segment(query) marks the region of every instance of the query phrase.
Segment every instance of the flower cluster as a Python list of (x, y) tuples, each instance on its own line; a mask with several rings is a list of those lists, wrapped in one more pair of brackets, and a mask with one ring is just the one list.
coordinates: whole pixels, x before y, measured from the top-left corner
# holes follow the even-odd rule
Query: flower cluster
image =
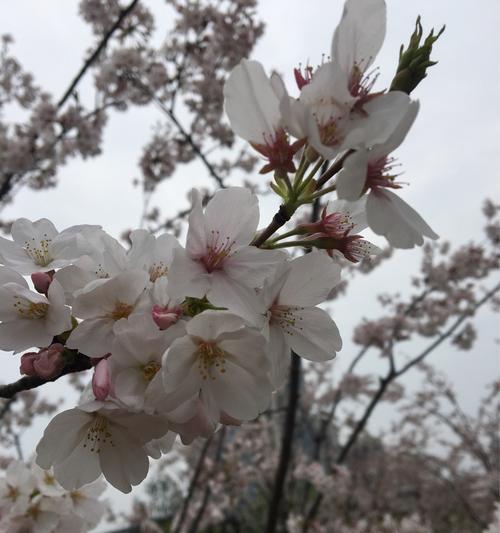
[(0, 530), (15, 533), (19, 533), (27, 531), (36, 531), (42, 533), (66, 532), (70, 533), (83, 533), (95, 527), (104, 515), (107, 507), (98, 499), (107, 485), (101, 480), (96, 481), (77, 490), (68, 491), (61, 487), (51, 471), (42, 470), (35, 463), (27, 467), (22, 461), (12, 461), (6, 469), (5, 476), (0, 478)]
[[(96, 479), (102, 472), (113, 485), (124, 491), (143, 480), (148, 470), (148, 456), (158, 456), (170, 446), (177, 433), (186, 444), (198, 436), (210, 436), (219, 423), (234, 424), (254, 418), (269, 405), (272, 391), (280, 387), (285, 378), (291, 350), (313, 361), (330, 360), (341, 347), (341, 338), (331, 317), (316, 305), (326, 300), (331, 289), (340, 281), (340, 266), (320, 250), (292, 260), (282, 250), (262, 250), (251, 245), (260, 218), (257, 197), (245, 188), (231, 188), (218, 192), (203, 210), (199, 193), (193, 191), (193, 205), (185, 248), (169, 233), (156, 237), (143, 230), (132, 231), (129, 251), (97, 226), (76, 226), (60, 232), (46, 219), (33, 222), (21, 218), (12, 225), (12, 240), (0, 238), (0, 252), (4, 266), (0, 267), (1, 315), (0, 348), (19, 352), (37, 346), (41, 351), (24, 353), (21, 360), (21, 372), (51, 380), (61, 374), (66, 365), (83, 356), (94, 364), (94, 376), (78, 407), (59, 414), (50, 423), (37, 449), (37, 463), (44, 468), (54, 467), (54, 476), (70, 491)], [(34, 291), (22, 275), (31, 275)]]
[[(323, 176), (316, 183), (311, 175), (299, 188), (288, 182), (288, 174), (295, 171), (294, 155), (306, 144), (308, 148), (297, 173), (301, 178), (308, 163), (342, 157), (343, 167), (334, 184), (328, 189), (337, 191), (338, 198), (350, 202), (361, 202), (366, 210), (366, 223), (376, 233), (386, 237), (391, 245), (398, 248), (409, 248), (423, 244), (423, 237), (434, 239), (438, 237), (418, 213), (393, 192), (403, 187), (395, 172), (395, 161), (391, 154), (405, 139), (418, 113), (419, 103), (412, 100), (406, 92), (395, 90), (373, 90), (376, 79), (370, 69), (385, 37), (386, 9), (384, 0), (347, 0), (342, 18), (334, 34), (331, 49), (331, 60), (314, 69), (307, 66), (304, 74), (297, 68), (295, 75), (299, 91), (298, 97), (291, 97), (279, 75), (267, 76), (262, 65), (256, 61), (243, 60), (232, 72), (225, 86), (225, 108), (234, 131), (249, 142), (267, 161), (261, 172), (275, 171), (276, 183), (273, 188), (291, 204), (304, 201), (324, 180)], [(309, 234), (319, 247), (344, 250), (354, 261), (373, 250), (357, 233), (356, 222), (350, 218), (351, 210), (337, 208), (323, 214), (322, 220), (315, 228), (299, 227), (294, 234)]]
[[(170, 449), (177, 435), (185, 445), (200, 437), (209, 437), (220, 425), (237, 425), (255, 418), (269, 406), (272, 394), (285, 383), (291, 351), (309, 361), (320, 362), (332, 359), (342, 346), (340, 334), (329, 313), (317, 306), (327, 300), (341, 280), (341, 267), (347, 262), (355, 263), (380, 252), (359, 233), (368, 226), (396, 247), (407, 248), (423, 244), (423, 237), (438, 238), (418, 214), (390, 190), (401, 188), (392, 173), (393, 161), (388, 155), (402, 143), (417, 114), (418, 104), (402, 91), (375, 91), (367, 73), (385, 35), (385, 3), (381, 0), (348, 0), (340, 23), (333, 37), (332, 60), (303, 74), (295, 72), (301, 95), (293, 99), (277, 74), (268, 79), (260, 63), (244, 60), (233, 69), (224, 88), (225, 106), (232, 128), (268, 160), (262, 172), (274, 171), (273, 190), (285, 201), (268, 227), (257, 232), (260, 215), (257, 195), (243, 187), (224, 188), (213, 195), (205, 207), (201, 192), (194, 190), (185, 247), (171, 234), (154, 235), (144, 229), (130, 232), (128, 250), (98, 226), (80, 225), (59, 232), (49, 220), (16, 220), (11, 227), (12, 239), (0, 239), (0, 349), (26, 352), (21, 359), (21, 373), (47, 381), (72, 371), (93, 368), (93, 376), (76, 407), (58, 414), (49, 424), (37, 448), (37, 464), (44, 469), (53, 468), (55, 478), (66, 490), (75, 490), (102, 475), (119, 490), (128, 492), (148, 475), (149, 457), (157, 458)], [(285, 233), (275, 234), (302, 204), (318, 203), (327, 198), (321, 215)], [(305, 247), (309, 253), (297, 258), (283, 249), (294, 246)], [(134, 62), (125, 53), (123, 70), (132, 69)], [(315, 174), (335, 160), (320, 177)], [(31, 276), (33, 291), (24, 277)], [(301, 240), (284, 240), (296, 234)], [(336, 190), (337, 198), (325, 197)], [(338, 172), (336, 182), (327, 183)]]

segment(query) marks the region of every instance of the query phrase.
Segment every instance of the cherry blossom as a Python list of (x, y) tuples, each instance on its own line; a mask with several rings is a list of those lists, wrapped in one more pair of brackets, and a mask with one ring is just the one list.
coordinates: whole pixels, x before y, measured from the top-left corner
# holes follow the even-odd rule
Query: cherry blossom
[(256, 305), (253, 289), (261, 285), (266, 278), (287, 255), (279, 251), (261, 250), (250, 245), (256, 231), (259, 218), (258, 198), (247, 189), (235, 187), (225, 190), (218, 191), (203, 212), (200, 195), (197, 191), (193, 192), (194, 199), (193, 208), (189, 217), (189, 228), (186, 241), (186, 250), (176, 249), (169, 279), (169, 292), (173, 298), (189, 296), (200, 298), (205, 296), (216, 306), (225, 307), (238, 312), (251, 314)]
[(289, 172), (295, 172), (293, 157), (304, 143), (300, 140), (290, 145), (286, 133), (283, 128), (280, 107), (280, 94), (276, 92), (272, 81), (267, 76), (261, 64), (256, 61), (243, 60), (232, 71), (224, 86), (224, 106), (232, 128), (239, 136), (250, 142), (253, 147), (268, 159), (268, 163), (262, 168), (261, 173), (265, 173), (274, 170), (281, 176)]
[(46, 296), (30, 291), (27, 283), (21, 275), (9, 268), (0, 266), (0, 317), (2, 321), (0, 325), (0, 346), (5, 350), (13, 350), (18, 351), (36, 346), (43, 347), (50, 345), (54, 336), (72, 329), (70, 308), (66, 306), (63, 289), (57, 281), (51, 283)]
[(422, 245), (424, 236), (433, 239), (439, 238), (418, 213), (390, 189), (399, 189), (402, 185), (396, 180), (397, 176), (393, 174), (394, 162), (388, 155), (403, 142), (415, 119), (419, 108), (418, 102), (412, 102), (406, 113), (388, 139), (383, 143), (374, 145), (371, 150), (361, 148), (347, 158), (342, 171), (338, 176), (337, 187), (339, 198), (344, 198), (351, 201), (355, 200), (368, 190), (368, 196), (366, 202), (366, 212), (368, 225), (375, 233), (385, 236), (390, 244), (398, 248), (411, 248), (417, 245)]
[(206, 403), (213, 403), (217, 412), (225, 411), (229, 415), (240, 420), (248, 420), (256, 417), (268, 404), (271, 390), (267, 373), (268, 365), (265, 350), (265, 340), (256, 330), (246, 327), (242, 319), (232, 314), (210, 311), (206, 311), (195, 317), (186, 324), (186, 336), (176, 340), (168, 350), (162, 369), (165, 390), (169, 397), (169, 401), (178, 406), (195, 396), (201, 391), (206, 398)]
[(123, 492), (130, 492), (132, 485), (137, 485), (146, 477), (149, 466), (145, 445), (150, 441), (161, 437), (167, 432), (168, 427), (161, 417), (130, 413), (117, 409), (103, 409), (93, 412), (86, 412), (80, 409), (70, 409), (55, 416), (47, 427), (41, 440), (38, 445), (36, 462), (41, 468), (48, 469), (53, 467), (55, 479), (67, 490), (75, 490), (96, 480), (101, 473), (114, 486)]
[(147, 285), (147, 275), (145, 271), (137, 271), (131, 270), (119, 274), (111, 279), (99, 281), (78, 294), (73, 303), (73, 312), (76, 317), (83, 319), (72, 332), (67, 342), (68, 347), (75, 348), (92, 357), (102, 357), (112, 351), (112, 344), (115, 337), (114, 327), (121, 321), (126, 321), (134, 312)]
[(100, 227), (86, 225), (69, 227), (60, 234), (48, 219), (42, 219), (32, 222), (26, 219), (18, 219), (13, 224), (11, 230), (13, 241), (0, 237), (0, 256), (4, 265), (14, 269), (22, 274), (31, 274), (38, 271), (49, 271), (69, 264), (74, 260), (89, 251), (91, 245), (86, 238)]
[(267, 336), (269, 344), (268, 351), (271, 361), (271, 379), (275, 388), (279, 388), (284, 381), (290, 357), (290, 350), (311, 361), (323, 361), (333, 358), (342, 347), (342, 343), (338, 328), (327, 312), (315, 306), (326, 300), (333, 287), (340, 282), (340, 267), (332, 262), (325, 254), (315, 252), (291, 261), (284, 272), (280, 272), (270, 284), (264, 288), (264, 293), (269, 323)]

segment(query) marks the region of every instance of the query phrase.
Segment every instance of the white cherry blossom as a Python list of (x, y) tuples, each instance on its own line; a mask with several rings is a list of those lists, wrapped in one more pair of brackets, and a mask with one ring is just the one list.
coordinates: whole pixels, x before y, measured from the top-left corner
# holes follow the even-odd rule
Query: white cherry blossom
[(160, 369), (162, 364), (162, 356), (175, 339), (184, 335), (185, 331), (184, 321), (178, 322), (163, 332), (156, 328), (149, 317), (145, 315), (139, 315), (126, 321), (122, 321), (115, 326), (115, 338), (112, 349), (112, 356), (107, 360), (109, 364), (113, 394), (125, 405), (133, 409), (144, 410), (150, 413), (154, 412), (154, 405), (161, 402), (165, 396)]
[(146, 477), (149, 466), (148, 455), (144, 447), (149, 441), (162, 437), (168, 430), (168, 426), (162, 418), (139, 413), (135, 414), (118, 409), (103, 409), (93, 412), (86, 412), (78, 408), (65, 411), (55, 416), (45, 430), (44, 434), (36, 449), (37, 455), (36, 461), (39, 466), (45, 469), (53, 468), (55, 478), (67, 490), (79, 489), (85, 485), (96, 480), (102, 473), (108, 482), (123, 492), (129, 493), (132, 485), (137, 485)]
[(176, 249), (169, 277), (169, 294), (176, 299), (188, 296), (200, 298), (206, 296), (212, 304), (225, 308), (249, 318), (258, 306), (253, 289), (262, 285), (266, 277), (273, 273), (277, 266), (287, 255), (279, 251), (261, 250), (250, 245), (256, 231), (259, 218), (258, 198), (247, 189), (236, 187), (218, 191), (203, 211), (200, 194), (193, 190), (194, 201), (193, 208), (189, 217), (189, 228), (186, 243), (186, 250)]
[(273, 170), (282, 175), (295, 170), (293, 157), (303, 144), (301, 140), (291, 144), (283, 127), (280, 107), (281, 89), (272, 77), (268, 78), (261, 64), (256, 61), (243, 60), (232, 71), (224, 86), (225, 110), (234, 131), (241, 137), (245, 139), (259, 152), (268, 159), (268, 163), (260, 170), (262, 174)]
[(291, 350), (301, 357), (313, 361), (325, 361), (333, 358), (343, 345), (337, 326), (326, 311), (315, 306), (327, 299), (329, 292), (340, 282), (340, 267), (329, 259), (327, 255), (320, 252), (313, 252), (293, 260), (276, 275), (275, 279), (264, 288), (263, 295), (266, 303), (268, 322), (266, 334), (268, 338), (268, 351), (271, 361), (271, 377), (274, 388), (279, 388), (285, 379)]
[(344, 74), (347, 81), (349, 90), (353, 96), (360, 97), (366, 96), (370, 88), (370, 81), (362, 78), (372, 64), (384, 41), (386, 29), (386, 6), (384, 0), (347, 0), (344, 5), (342, 18), (334, 33), (331, 51), (331, 58), (333, 62), (337, 63)]
[(416, 211), (390, 189), (401, 189), (401, 184), (397, 181), (393, 171), (393, 159), (389, 157), (390, 153), (400, 146), (415, 120), (419, 107), (418, 102), (412, 102), (407, 112), (402, 118), (391, 136), (383, 143), (375, 145), (372, 149), (362, 148), (349, 156), (344, 163), (344, 167), (337, 179), (337, 189), (339, 198), (344, 198), (353, 202), (367, 191), (366, 212), (368, 225), (374, 232), (387, 238), (390, 244), (397, 248), (411, 248), (417, 245), (422, 245), (424, 236), (433, 239), (438, 239), (437, 235)]
[(71, 311), (65, 304), (64, 291), (58, 282), (54, 280), (50, 285), (46, 296), (29, 290), (28, 284), (21, 275), (7, 267), (0, 267), (0, 330), (0, 347), (5, 350), (13, 350), (18, 351), (33, 347), (45, 347), (51, 344), (54, 336), (71, 329)]
[(69, 348), (75, 348), (91, 357), (102, 357), (112, 351), (112, 345), (115, 338), (115, 327), (118, 322), (127, 320), (135, 311), (148, 283), (148, 274), (144, 271), (132, 270), (121, 273), (109, 280), (102, 280), (77, 295), (73, 303), (73, 314), (82, 320), (72, 332), (66, 344)]
[(176, 340), (166, 353), (162, 369), (165, 390), (169, 396), (169, 402), (178, 406), (198, 395), (200, 391), (206, 396), (205, 404), (215, 406), (217, 421), (222, 410), (229, 415), (240, 420), (249, 420), (255, 417), (268, 405), (271, 393), (268, 372), (269, 368), (265, 352), (265, 340), (259, 332), (246, 326), (242, 319), (229, 313), (210, 311), (205, 311), (188, 322), (186, 326), (186, 336)]
[(42, 219), (32, 222), (24, 218), (19, 218), (12, 225), (11, 232), (13, 241), (0, 237), (0, 257), (3, 264), (23, 274), (31, 274), (38, 271), (48, 271), (65, 266), (87, 253), (92, 249), (89, 239), (101, 227), (87, 225), (73, 226), (59, 233), (51, 221)]

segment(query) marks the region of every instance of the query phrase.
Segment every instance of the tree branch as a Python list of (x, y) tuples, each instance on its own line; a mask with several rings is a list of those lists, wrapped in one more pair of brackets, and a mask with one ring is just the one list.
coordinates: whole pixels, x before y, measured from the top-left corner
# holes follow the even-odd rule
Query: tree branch
[(133, 75), (129, 75), (128, 79), (148, 95), (162, 112), (167, 115), (177, 128), (185, 140), (191, 147), (194, 153), (199, 157), (211, 176), (222, 189), (226, 187), (222, 178), (217, 172), (213, 166), (208, 160), (194, 140), (189, 132), (187, 132), (171, 109), (170, 109), (143, 83)]
[[(189, 533), (196, 533), (203, 517), (204, 513), (212, 492), (209, 484), (207, 480), (202, 501), (192, 523), (189, 528)], [(211, 477), (215, 475), (216, 471), (222, 455), (223, 445), (226, 433), (226, 426), (223, 426), (220, 432), (214, 459), (214, 462), (210, 474)]]
[(191, 479), (187, 494), (182, 507), (180, 516), (173, 533), (179, 533), (184, 523), (190, 503), (194, 494), (198, 480), (200, 476), (206, 456), (212, 440), (210, 438), (206, 440), (204, 445), (200, 453), (195, 470)]
[(90, 359), (83, 355), (79, 354), (76, 359), (76, 361), (66, 366), (60, 375), (51, 379), (46, 379), (36, 376), (26, 376), (11, 384), (0, 385), (0, 398), (4, 398), (9, 399), (14, 397), (17, 393), (38, 387), (46, 383), (55, 381), (65, 375), (90, 369), (92, 367)]
[(95, 50), (90, 57), (86, 60), (66, 91), (57, 104), (57, 108), (59, 109), (64, 105), (88, 70), (105, 47), (110, 39), (119, 27), (123, 21), (131, 12), (135, 7), (139, 0), (133, 0), (127, 7), (120, 11), (119, 15), (115, 22), (106, 33)]
[(276, 530), (279, 514), (279, 509), (283, 493), (284, 484), (289, 465), (291, 458), (295, 425), (296, 413), (299, 397), (300, 375), (301, 362), (300, 357), (296, 354), (292, 352), (292, 360), (290, 372), (289, 397), (288, 407), (282, 437), (281, 449), (278, 466), (276, 473), (273, 492), (269, 507), (267, 520), (266, 533), (272, 533)]

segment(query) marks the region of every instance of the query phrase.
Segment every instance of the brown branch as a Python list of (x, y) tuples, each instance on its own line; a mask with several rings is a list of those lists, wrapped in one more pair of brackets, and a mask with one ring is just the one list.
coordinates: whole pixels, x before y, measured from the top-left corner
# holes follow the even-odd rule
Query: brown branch
[[(212, 493), (210, 486), (207, 479), (207, 481), (205, 489), (201, 504), (194, 518), (192, 523), (189, 528), (189, 533), (195, 533), (197, 532)], [(221, 457), (222, 457), (223, 445), (226, 434), (226, 425), (220, 431), (219, 441), (216, 448), (213, 466), (210, 473), (210, 477), (214, 476), (218, 467)]]
[(274, 216), (271, 222), (263, 231), (258, 234), (251, 244), (254, 246), (259, 247), (266, 242), (268, 238), (274, 234), (279, 228), (286, 224), (290, 219), (293, 213), (289, 214), (288, 210), (284, 204), (281, 204), (278, 211)]
[(295, 425), (296, 413), (299, 397), (300, 374), (301, 362), (300, 357), (296, 354), (292, 352), (292, 360), (290, 372), (289, 395), (288, 407), (282, 437), (281, 448), (278, 466), (276, 473), (273, 492), (268, 511), (266, 533), (273, 533), (276, 529), (278, 523), (280, 503), (282, 499), (285, 480), (291, 458)]
[(194, 494), (198, 480), (200, 476), (208, 450), (212, 441), (210, 437), (205, 442), (199, 456), (195, 470), (191, 479), (187, 494), (182, 507), (180, 516), (173, 533), (178, 533), (180, 532), (186, 518), (188, 509)]
[(90, 369), (92, 365), (90, 359), (83, 355), (79, 354), (76, 359), (76, 361), (66, 366), (60, 375), (51, 379), (46, 379), (36, 376), (26, 376), (13, 383), (2, 385), (0, 385), (0, 398), (4, 398), (9, 399), (14, 397), (17, 393), (35, 388), (49, 382), (53, 382), (65, 375)]
[(115, 22), (105, 34), (99, 44), (90, 57), (86, 60), (77, 74), (64, 94), (57, 103), (58, 110), (64, 105), (88, 70), (92, 65), (102, 51), (106, 46), (109, 40), (120, 26), (123, 21), (131, 12), (135, 7), (139, 0), (133, 0), (127, 7), (120, 11), (119, 15)]

